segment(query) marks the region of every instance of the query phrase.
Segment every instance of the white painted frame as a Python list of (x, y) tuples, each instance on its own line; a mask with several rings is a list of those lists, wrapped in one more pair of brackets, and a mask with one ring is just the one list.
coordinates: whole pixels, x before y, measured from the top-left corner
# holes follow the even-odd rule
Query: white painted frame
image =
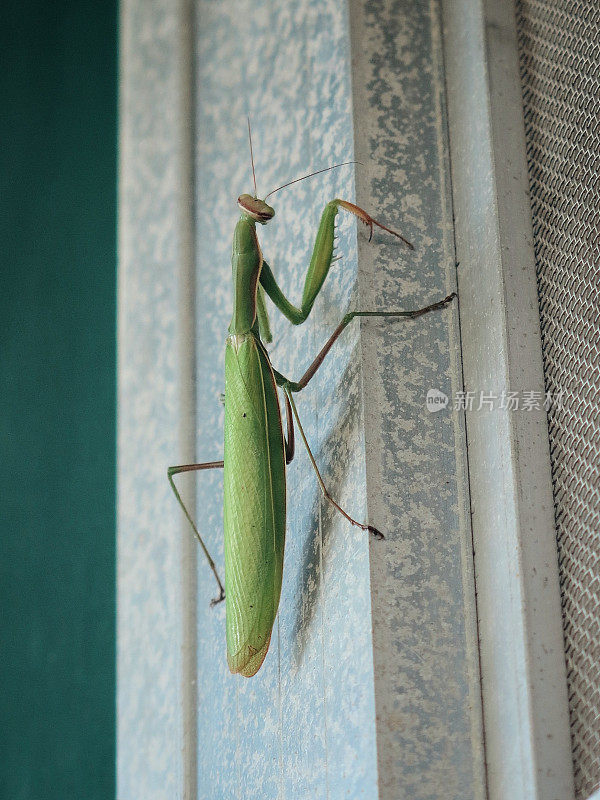
[[(488, 791), (490, 799), (570, 800), (574, 794), (561, 607), (546, 413), (542, 411), (492, 412), (467, 412), (467, 436), (477, 592)], [(544, 393), (539, 319), (514, 2), (510, 0), (453, 0), (444, 3), (446, 70), (464, 378), (466, 392), (536, 391)]]

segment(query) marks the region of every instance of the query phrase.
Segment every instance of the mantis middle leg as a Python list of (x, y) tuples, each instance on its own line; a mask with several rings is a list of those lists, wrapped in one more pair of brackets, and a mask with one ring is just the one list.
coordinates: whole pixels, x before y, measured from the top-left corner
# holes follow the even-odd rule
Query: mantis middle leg
[(292, 393), (300, 391), (307, 385), (323, 362), (330, 349), (342, 332), (352, 320), (358, 317), (393, 317), (414, 319), (428, 312), (442, 308), (449, 304), (457, 296), (453, 293), (443, 300), (420, 309), (409, 311), (384, 312), (356, 311), (346, 314), (317, 356), (299, 381), (295, 382), (286, 378), (274, 369), (276, 381), (284, 390), (287, 402), (286, 407), (291, 406), (299, 431), (316, 474), (324, 496), (339, 512), (354, 525), (370, 532), (377, 538), (384, 539), (383, 535), (378, 529), (371, 525), (359, 522), (350, 516), (330, 495), (325, 485), (303, 430)]
[(346, 314), (314, 360), (301, 378), (297, 381), (290, 380), (274, 369), (276, 381), (284, 390), (288, 389), (292, 392), (298, 392), (305, 388), (323, 362), (326, 356), (337, 339), (350, 322), (358, 317), (385, 317), (414, 319), (429, 312), (443, 308), (447, 305), (457, 296), (454, 292), (442, 300), (419, 309), (404, 311), (353, 311)]

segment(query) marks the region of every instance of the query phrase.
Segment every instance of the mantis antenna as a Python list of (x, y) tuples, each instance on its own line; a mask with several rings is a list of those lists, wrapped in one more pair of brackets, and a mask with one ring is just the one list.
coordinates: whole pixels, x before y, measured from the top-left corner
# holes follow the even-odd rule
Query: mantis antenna
[(257, 197), (257, 188), (256, 183), (255, 168), (253, 154), (253, 150), (251, 134), (251, 128), (249, 115), (247, 118), (248, 126), (249, 144), (250, 148), (251, 162), (253, 179), (255, 195), (254, 193), (255, 200)]
[(286, 183), (271, 191), (266, 195), (265, 200), (271, 195), (278, 191), (291, 185), (316, 175), (341, 167), (345, 165), (354, 164), (359, 164), (362, 162), (356, 161), (347, 161), (349, 162), (344, 162), (313, 172), (302, 177), (298, 178)]

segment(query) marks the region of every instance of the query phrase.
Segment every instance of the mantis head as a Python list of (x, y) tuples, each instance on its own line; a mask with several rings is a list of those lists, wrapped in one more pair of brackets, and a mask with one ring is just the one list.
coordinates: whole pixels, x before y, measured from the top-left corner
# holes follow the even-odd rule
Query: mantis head
[(275, 216), (275, 210), (264, 201), (256, 198), (249, 194), (241, 194), (237, 202), (239, 207), (243, 213), (253, 220), (264, 225)]

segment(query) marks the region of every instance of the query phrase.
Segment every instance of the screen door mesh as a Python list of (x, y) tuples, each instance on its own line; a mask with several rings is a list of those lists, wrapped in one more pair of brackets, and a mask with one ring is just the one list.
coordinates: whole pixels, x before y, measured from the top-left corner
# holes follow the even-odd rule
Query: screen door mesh
[(549, 411), (550, 442), (557, 523), (572, 736), (577, 798), (585, 798), (600, 785), (600, 256), (600, 3), (596, 0), (516, 0), (528, 156), (546, 386), (554, 401)]

